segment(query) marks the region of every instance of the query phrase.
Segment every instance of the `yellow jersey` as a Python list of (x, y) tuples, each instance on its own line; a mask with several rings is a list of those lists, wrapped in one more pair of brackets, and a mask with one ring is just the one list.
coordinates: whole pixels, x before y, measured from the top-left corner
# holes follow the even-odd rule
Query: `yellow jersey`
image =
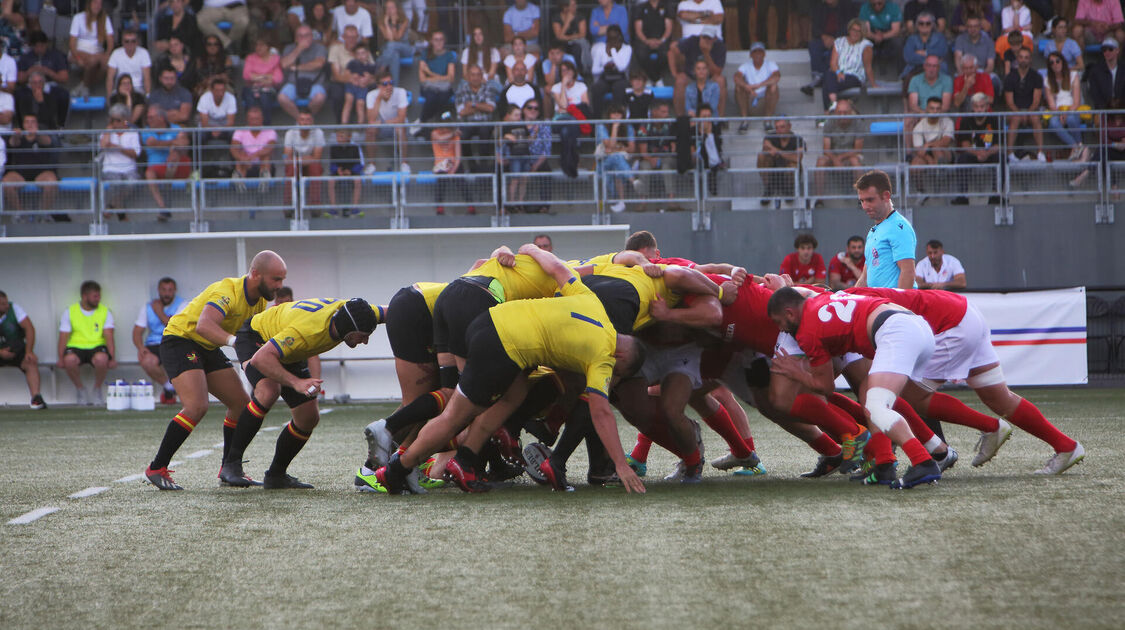
[[(680, 302), (680, 295), (668, 289), (663, 277), (655, 278), (649, 277), (641, 266), (626, 267), (622, 265), (612, 264), (600, 264), (595, 266), (593, 274), (622, 279), (634, 286), (640, 299), (640, 305), (634, 325), (633, 333), (654, 322), (650, 315), (650, 305), (657, 295), (661, 295), (669, 307), (674, 307)], [(658, 265), (664, 269), (668, 265)]]
[(574, 268), (593, 264), (593, 265), (608, 264), (612, 263), (614, 258), (619, 252), (611, 252), (613, 253), (603, 254), (587, 259), (571, 260), (566, 262), (567, 266)]
[(613, 327), (600, 300), (576, 276), (559, 291), (562, 297), (512, 301), (492, 307), (489, 312), (506, 353), (521, 369), (543, 366), (585, 374), (587, 392), (607, 397), (615, 361), (617, 331)]
[(220, 323), (222, 330), (232, 335), (249, 319), (267, 308), (269, 302), (263, 298), (251, 305), (247, 300), (247, 287), (248, 277), (225, 278), (210, 285), (190, 302), (182, 311), (170, 318), (163, 335), (179, 336), (194, 341), (207, 350), (215, 350), (218, 346), (197, 333), (196, 328), (201, 314), (206, 306), (210, 305), (219, 311), (223, 317)]
[(434, 305), (441, 292), (449, 283), (419, 282), (414, 284), (414, 288), (421, 294), (426, 303), (428, 309), (432, 316), (434, 309)]
[(495, 258), (490, 258), (479, 267), (466, 273), (461, 277), (486, 277), (496, 279), (490, 289), (499, 302), (547, 297), (553, 296), (558, 286), (554, 278), (545, 271), (532, 257), (525, 255), (515, 255), (515, 267), (505, 267)]
[(330, 334), (330, 319), (346, 304), (346, 300), (335, 298), (316, 298), (284, 303), (270, 308), (255, 316), (249, 326), (277, 350), (282, 363), (296, 363), (330, 350), (340, 343), (343, 339), (333, 339)]

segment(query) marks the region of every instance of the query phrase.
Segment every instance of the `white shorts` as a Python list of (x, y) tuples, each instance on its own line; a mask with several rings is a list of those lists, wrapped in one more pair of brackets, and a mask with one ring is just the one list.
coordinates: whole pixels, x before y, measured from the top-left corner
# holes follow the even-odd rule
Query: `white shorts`
[(964, 317), (958, 325), (935, 336), (935, 349), (930, 358), (923, 367), (921, 374), (924, 378), (935, 380), (951, 380), (967, 378), (971, 369), (1000, 362), (991, 341), (989, 326), (977, 308), (969, 304)]
[(922, 369), (934, 352), (934, 336), (928, 323), (920, 316), (910, 313), (898, 313), (887, 318), (879, 328), (873, 339), (876, 348), (869, 374), (882, 373), (892, 373), (904, 375), (916, 380), (922, 379)]
[[(798, 343), (792, 335), (786, 332), (780, 332), (775, 347), (775, 357), (780, 349), (785, 350), (786, 354), (804, 356), (805, 352), (800, 348)], [(841, 356), (832, 358), (834, 372), (837, 374), (841, 373), (848, 365), (864, 358), (863, 355), (852, 352), (848, 352)]]
[(658, 346), (645, 344), (646, 352), (645, 361), (641, 369), (641, 374), (648, 384), (652, 385), (661, 383), (665, 377), (671, 374), (680, 373), (686, 375), (691, 379), (692, 390), (702, 387), (702, 380), (700, 374), (701, 347), (693, 343), (676, 346)]

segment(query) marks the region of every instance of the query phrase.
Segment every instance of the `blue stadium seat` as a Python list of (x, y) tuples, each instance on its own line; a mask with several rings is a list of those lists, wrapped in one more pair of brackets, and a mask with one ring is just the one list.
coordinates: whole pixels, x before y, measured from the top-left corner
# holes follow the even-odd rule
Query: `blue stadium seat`
[(306, 98), (299, 98), (294, 102), (298, 108), (307, 108), (310, 102), (310, 99)]
[(228, 21), (221, 21), (216, 23), (216, 27), (225, 33), (229, 33), (232, 28), (232, 24)]
[(896, 135), (902, 132), (903, 124), (901, 121), (877, 121), (871, 123), (869, 131), (871, 135)]
[(215, 180), (206, 181), (205, 184), (209, 189), (218, 190), (223, 190), (231, 188), (231, 181), (228, 179), (221, 179)]
[(95, 179), (91, 177), (62, 177), (59, 183), (59, 190), (63, 192), (89, 192), (91, 188), (95, 183)]
[(400, 58), (400, 67), (408, 67), (412, 66), (414, 62), (413, 56), (408, 58), (404, 57)]
[(652, 91), (654, 100), (671, 100), (674, 96), (674, 87), (668, 86), (653, 86)]
[(73, 97), (71, 100), (71, 111), (90, 112), (103, 111), (106, 107), (106, 98), (103, 96), (88, 96), (86, 97)]
[(22, 188), (22, 192), (37, 193), (41, 192), (43, 190), (39, 186), (33, 183), (27, 183)]
[(415, 182), (425, 184), (430, 184), (437, 183), (437, 178), (432, 171), (421, 171), (416, 173), (414, 177)]
[(371, 175), (370, 178), (371, 183), (378, 185), (386, 185), (399, 183), (405, 175), (398, 171), (380, 171)]

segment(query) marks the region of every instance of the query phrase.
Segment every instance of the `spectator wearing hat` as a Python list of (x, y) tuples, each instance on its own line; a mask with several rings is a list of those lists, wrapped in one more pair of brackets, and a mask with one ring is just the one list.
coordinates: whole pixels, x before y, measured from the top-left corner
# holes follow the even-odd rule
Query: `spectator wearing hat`
[(698, 83), (697, 68), (700, 64), (704, 65), (708, 76), (708, 81), (716, 84), (719, 90), (717, 106), (713, 108), (720, 116), (724, 115), (728, 84), (723, 74), (726, 58), (726, 50), (721, 36), (721, 27), (709, 24), (702, 28), (700, 34), (682, 39), (678, 44), (678, 51), (682, 55), (684, 72), (677, 74), (675, 88), (677, 112), (684, 112), (683, 94), (688, 91), (693, 83)]
[[(742, 64), (734, 76), (736, 91), (736, 99), (741, 117), (746, 117), (752, 112), (756, 115), (763, 115), (769, 119), (765, 124), (767, 131), (772, 127), (772, 120), (779, 98), (779, 90), (778, 85), (781, 79), (780, 68), (772, 61), (766, 60), (766, 47), (760, 42), (754, 42), (750, 49), (750, 60)], [(743, 121), (737, 130), (741, 134), (747, 133), (749, 126), (748, 121)]]
[(1087, 70), (1087, 81), (1091, 106), (1095, 109), (1109, 109), (1115, 101), (1125, 101), (1125, 72), (1122, 72), (1119, 63), (1120, 46), (1117, 40), (1108, 36), (1101, 44), (1102, 59)]

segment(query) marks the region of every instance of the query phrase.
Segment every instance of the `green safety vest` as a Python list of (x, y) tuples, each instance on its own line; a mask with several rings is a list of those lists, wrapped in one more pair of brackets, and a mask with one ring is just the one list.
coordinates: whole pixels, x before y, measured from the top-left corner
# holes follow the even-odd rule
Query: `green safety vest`
[(104, 333), (104, 327), (108, 314), (108, 309), (101, 303), (91, 315), (84, 314), (79, 302), (69, 306), (69, 318), (71, 326), (71, 334), (67, 343), (67, 347), (81, 349), (91, 349), (106, 345)]

